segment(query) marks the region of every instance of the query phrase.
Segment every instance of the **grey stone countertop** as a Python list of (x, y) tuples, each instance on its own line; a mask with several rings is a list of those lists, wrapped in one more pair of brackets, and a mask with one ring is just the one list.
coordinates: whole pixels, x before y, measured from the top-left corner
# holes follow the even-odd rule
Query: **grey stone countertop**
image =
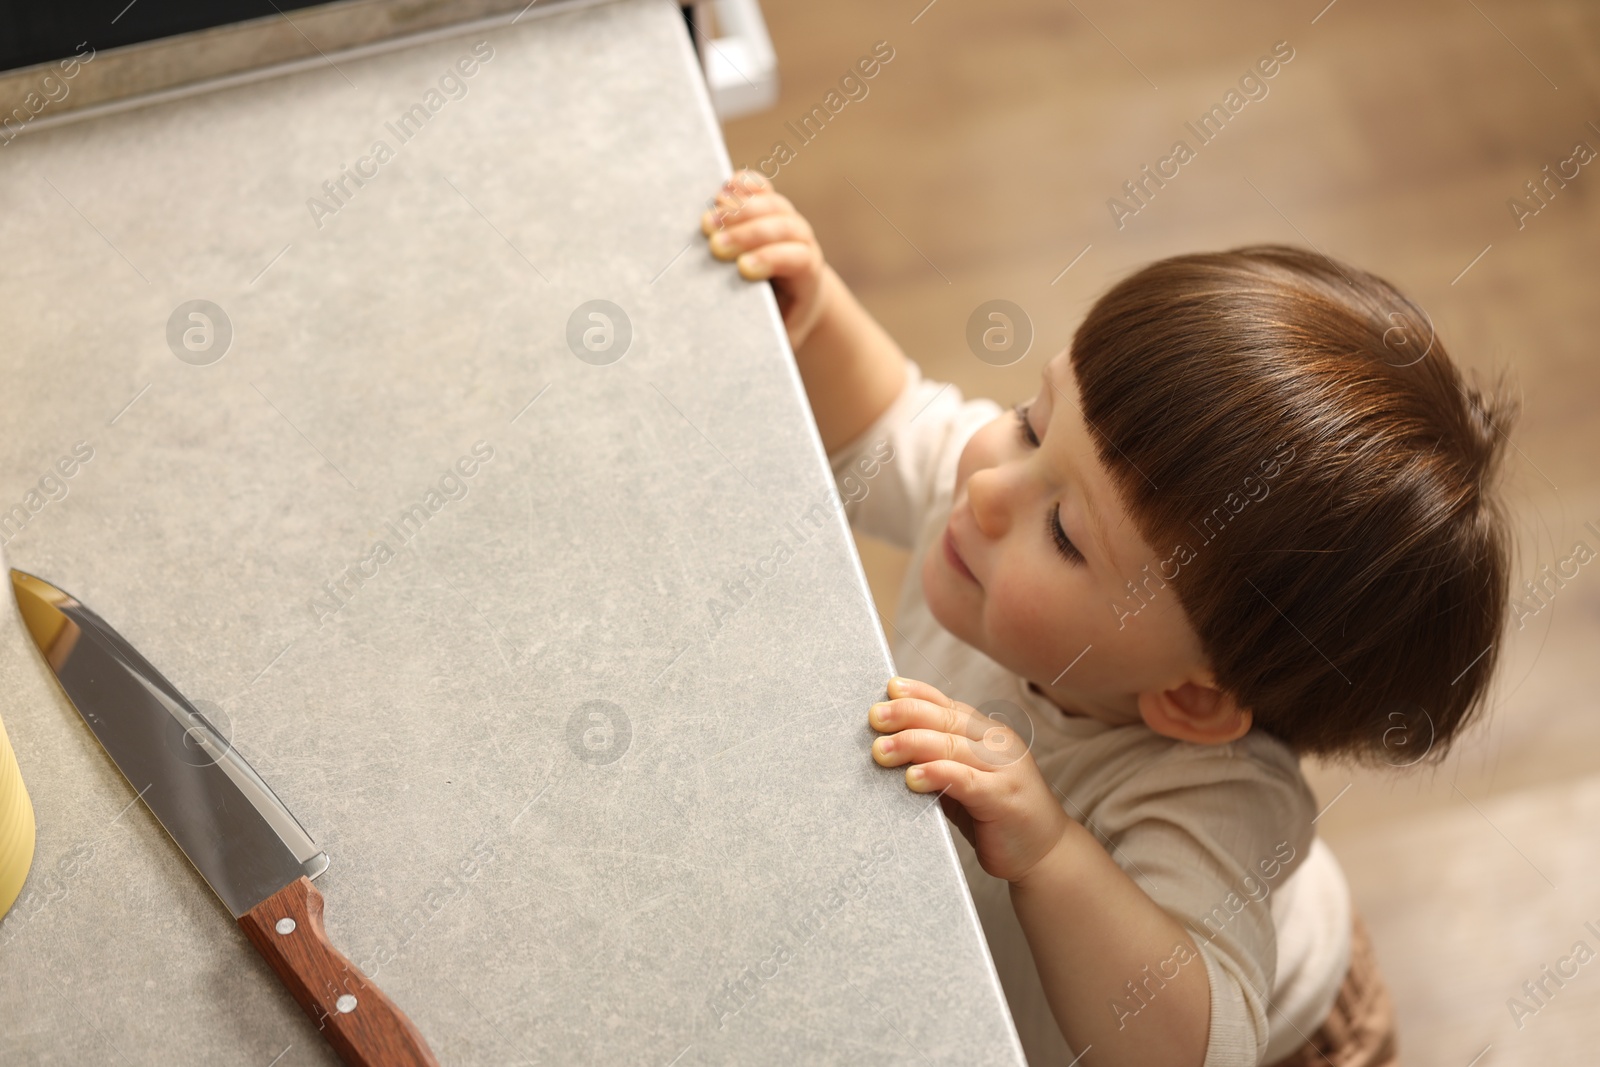
[[(771, 293), (707, 254), (697, 218), (730, 167), (678, 8), (665, 0), (621, 0), (490, 20), (261, 77), (33, 129), (0, 149), (1, 497), (8, 562), (56, 583), (102, 615), (220, 725), (332, 858), (320, 888), (330, 938), (408, 1013), (445, 1064), (1021, 1064), (1023, 1059), (941, 811), (871, 759), (866, 712), (894, 670)], [(36, 811), (39, 841), (27, 888), (0, 928), (0, 1064), (334, 1064), (336, 1057), (81, 722), (7, 604), (0, 612), (0, 709)], [(587, 315), (592, 300), (611, 301), (610, 323)]]

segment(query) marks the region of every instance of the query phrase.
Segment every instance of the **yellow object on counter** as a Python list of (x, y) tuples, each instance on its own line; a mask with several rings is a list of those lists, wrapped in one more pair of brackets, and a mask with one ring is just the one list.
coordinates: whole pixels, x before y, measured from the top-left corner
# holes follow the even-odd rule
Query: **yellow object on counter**
[[(20, 894), (30, 868), (35, 848), (36, 827), (34, 810), (24, 787), (15, 755), (5, 731), (4, 724), (0, 721), (0, 919), (4, 918)], [(0, 547), (0, 579), (9, 576), (4, 550)], [(0, 634), (12, 629), (8, 619), (0, 623)]]
[(32, 860), (35, 844), (35, 819), (31, 802), (24, 787), (15, 755), (4, 730), (0, 723), (0, 917), (4, 916), (21, 892)]

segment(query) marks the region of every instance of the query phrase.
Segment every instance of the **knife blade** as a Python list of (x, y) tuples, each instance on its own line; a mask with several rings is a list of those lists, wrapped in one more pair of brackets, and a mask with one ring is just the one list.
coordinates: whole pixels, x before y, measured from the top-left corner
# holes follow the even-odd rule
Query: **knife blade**
[(326, 871), (330, 861), (285, 805), (210, 720), (105, 621), (73, 597), (40, 578), (12, 568), (13, 588), (25, 625), (70, 701), (132, 787), (231, 913), (246, 935), (346, 1064), (356, 1067), (437, 1067), (437, 1060), (411, 1020), (328, 941), (323, 924), (323, 898), (310, 881)]

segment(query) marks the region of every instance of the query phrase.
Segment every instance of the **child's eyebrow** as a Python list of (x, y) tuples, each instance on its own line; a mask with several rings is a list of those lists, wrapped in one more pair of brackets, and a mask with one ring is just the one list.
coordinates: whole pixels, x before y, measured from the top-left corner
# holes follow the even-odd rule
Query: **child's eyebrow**
[[(1109, 565), (1114, 565), (1113, 556), (1109, 549), (1109, 541), (1102, 514), (1093, 497), (1088, 491), (1086, 481), (1069, 462), (1067, 470), (1078, 489), (1079, 495), (1088, 514), (1091, 537), (1100, 556)], [(1050, 373), (1051, 363), (1047, 362), (1041, 370), (1042, 389), (1051, 389), (1060, 399), (1072, 403), (1066, 393), (1051, 380)], [(1059, 405), (1052, 404), (1045, 428), (1046, 432)]]

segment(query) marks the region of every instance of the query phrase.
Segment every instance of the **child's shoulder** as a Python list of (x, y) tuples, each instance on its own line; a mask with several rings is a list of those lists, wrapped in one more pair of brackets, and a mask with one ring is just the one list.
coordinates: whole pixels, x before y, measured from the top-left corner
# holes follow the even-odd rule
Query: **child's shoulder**
[(1201, 744), (1164, 737), (1141, 723), (1113, 731), (1127, 736), (1112, 740), (1128, 747), (1133, 757), (1122, 763), (1122, 786), (1128, 793), (1157, 795), (1177, 791), (1189, 793), (1218, 791), (1241, 795), (1273, 795), (1289, 802), (1290, 814), (1296, 815), (1315, 801), (1301, 768), (1299, 758), (1285, 743), (1256, 728), (1227, 744)]
[(1158, 826), (1219, 845), (1248, 867), (1256, 853), (1269, 854), (1279, 842), (1288, 842), (1296, 856), (1306, 855), (1313, 837), (1317, 803), (1294, 752), (1279, 740), (1256, 729), (1225, 745), (1204, 745), (1167, 738), (1140, 724), (1108, 728), (1060, 752), (1040, 755), (1041, 768), (1076, 803), (1100, 835), (1113, 842)]

